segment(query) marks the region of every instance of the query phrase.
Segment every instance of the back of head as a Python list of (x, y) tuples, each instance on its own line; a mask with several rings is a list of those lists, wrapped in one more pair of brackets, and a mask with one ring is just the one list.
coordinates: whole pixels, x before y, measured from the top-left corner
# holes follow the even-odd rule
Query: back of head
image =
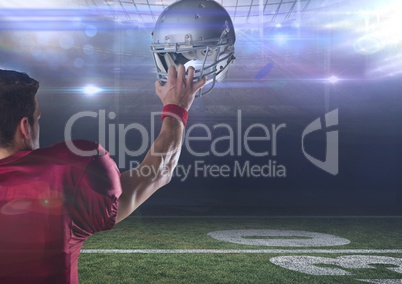
[(35, 100), (35, 96), (39, 86), (39, 82), (31, 78), (27, 74), (9, 70), (0, 70), (0, 148), (6, 148), (11, 147), (11, 144), (14, 137), (17, 126), (23, 117), (27, 117), (32, 126), (34, 122), (33, 114), (34, 115), (36, 105)]

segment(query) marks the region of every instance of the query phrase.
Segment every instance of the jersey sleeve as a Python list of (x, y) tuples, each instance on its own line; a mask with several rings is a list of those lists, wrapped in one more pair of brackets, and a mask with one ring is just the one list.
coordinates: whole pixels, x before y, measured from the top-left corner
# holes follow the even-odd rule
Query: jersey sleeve
[(99, 231), (111, 229), (114, 225), (116, 221), (118, 205), (118, 200), (122, 192), (120, 180), (120, 173), (115, 162), (110, 157), (108, 152), (98, 145), (98, 155), (93, 156), (79, 179), (74, 198), (74, 206), (72, 214), (72, 229), (75, 237), (84, 239), (93, 234)]

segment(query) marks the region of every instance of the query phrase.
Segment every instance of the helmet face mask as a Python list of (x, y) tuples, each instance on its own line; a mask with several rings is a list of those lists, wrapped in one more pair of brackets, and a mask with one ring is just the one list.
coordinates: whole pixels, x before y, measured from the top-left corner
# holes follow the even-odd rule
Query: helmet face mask
[(213, 88), (216, 81), (220, 82), (225, 79), (230, 65), (234, 60), (234, 48), (235, 36), (233, 24), (227, 11), (219, 4), (212, 0), (180, 0), (167, 7), (158, 18), (153, 34), (153, 41), (151, 48), (158, 78), (162, 82), (167, 82), (167, 73), (169, 66), (182, 64), (187, 68), (191, 66), (195, 68), (194, 82), (203, 77), (207, 80), (207, 84), (212, 84), (207, 91), (200, 91), (197, 96), (203, 95), (210, 92)]

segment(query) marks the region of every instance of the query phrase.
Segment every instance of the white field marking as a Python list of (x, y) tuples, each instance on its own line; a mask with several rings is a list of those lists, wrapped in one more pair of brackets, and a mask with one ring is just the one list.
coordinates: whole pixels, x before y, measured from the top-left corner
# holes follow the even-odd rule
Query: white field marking
[(343, 216), (286, 216), (288, 215), (282, 216), (235, 216), (237, 215), (231, 216), (182, 216), (176, 215), (166, 216), (160, 215), (162, 216), (130, 216), (126, 218), (149, 219), (402, 219), (402, 216)]
[(402, 279), (356, 279), (363, 282), (378, 284), (400, 284), (402, 283)]
[[(248, 229), (246, 230), (226, 230), (216, 231), (208, 233), (208, 236), (217, 240), (233, 243), (247, 245), (278, 247), (318, 247), (339, 246), (346, 245), (351, 242), (347, 239), (328, 234), (314, 232), (310, 232), (298, 230), (252, 230)], [(279, 237), (274, 239), (264, 238), (262, 237)], [(294, 237), (292, 238), (279, 238), (281, 237)], [(248, 237), (254, 237), (252, 238), (246, 238)]]
[[(340, 267), (348, 269), (375, 269), (374, 264), (382, 264), (395, 266), (397, 267), (386, 267), (388, 270), (402, 274), (402, 258), (398, 258), (386, 256), (360, 255), (347, 255), (345, 256), (340, 256), (335, 258), (327, 257), (305, 256), (280, 256), (271, 258), (270, 262), (283, 268), (311, 275), (321, 275), (319, 276), (328, 275), (352, 275), (354, 274), (344, 269), (338, 268)], [(316, 266), (321, 264), (337, 266), (338, 267), (326, 267)]]
[(294, 250), (290, 249), (256, 249), (252, 250), (248, 249), (182, 249), (83, 249), (80, 253), (93, 254), (99, 253), (100, 254), (402, 254), (402, 249), (298, 249)]

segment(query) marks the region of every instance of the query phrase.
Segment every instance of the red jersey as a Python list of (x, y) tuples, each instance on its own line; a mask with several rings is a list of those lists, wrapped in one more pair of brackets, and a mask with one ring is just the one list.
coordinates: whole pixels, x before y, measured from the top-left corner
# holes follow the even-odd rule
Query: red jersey
[(21, 151), (0, 161), (0, 283), (78, 283), (78, 272), (77, 267), (79, 254), (83, 243), (89, 236), (98, 231), (111, 229), (116, 222), (118, 199), (121, 193), (120, 173), (115, 163), (104, 149), (96, 143), (82, 140), (74, 140), (74, 145), (82, 151), (95, 151), (95, 155), (88, 157), (83, 157), (73, 154), (64, 142), (51, 147), (30, 151)]

